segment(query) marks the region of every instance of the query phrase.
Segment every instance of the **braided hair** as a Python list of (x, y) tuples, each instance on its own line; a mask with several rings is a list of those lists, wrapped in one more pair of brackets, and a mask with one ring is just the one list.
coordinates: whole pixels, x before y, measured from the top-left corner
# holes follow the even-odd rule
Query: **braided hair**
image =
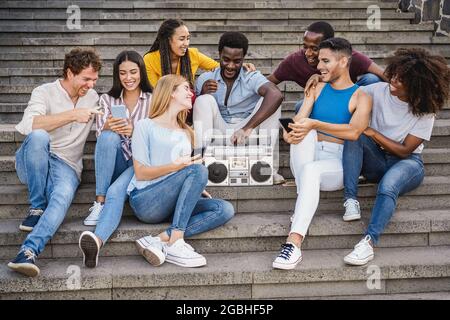
[(395, 77), (402, 83), (407, 92), (408, 102), (414, 115), (419, 116), (430, 113), (437, 113), (443, 106), (449, 97), (450, 81), (450, 69), (447, 65), (446, 59), (439, 55), (434, 55), (422, 48), (400, 48), (395, 51), (393, 56), (386, 59), (387, 65), (385, 72), (386, 77), (390, 80)]
[[(172, 73), (171, 67), (170, 52), (170, 45), (169, 40), (174, 34), (176, 29), (181, 26), (184, 26), (185, 24), (182, 20), (176, 19), (166, 19), (161, 25), (157, 33), (157, 36), (148, 53), (153, 52), (159, 50), (161, 62), (162, 76), (167, 75)], [(181, 57), (180, 62), (180, 75), (187, 79), (192, 88), (193, 86), (193, 78), (190, 59), (189, 54), (189, 49), (187, 49), (185, 55)]]

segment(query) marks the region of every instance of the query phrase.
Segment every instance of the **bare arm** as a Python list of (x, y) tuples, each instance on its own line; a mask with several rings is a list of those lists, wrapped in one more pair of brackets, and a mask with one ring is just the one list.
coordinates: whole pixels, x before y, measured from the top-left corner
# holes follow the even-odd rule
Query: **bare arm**
[(400, 158), (407, 158), (424, 140), (413, 135), (408, 134), (403, 143), (400, 143), (390, 139), (374, 129), (368, 127), (363, 133), (371, 138), (386, 151)]
[(90, 121), (92, 115), (101, 113), (95, 109), (82, 108), (78, 108), (72, 110), (50, 115), (37, 115), (33, 117), (32, 129), (43, 129), (49, 132), (68, 124), (75, 121), (79, 123), (86, 123)]
[(276, 112), (283, 100), (283, 96), (280, 90), (274, 83), (268, 82), (263, 85), (259, 88), (258, 93), (260, 96), (264, 97), (260, 108), (255, 114), (243, 128), (244, 131), (249, 129), (253, 129), (257, 127), (274, 113)]
[(273, 73), (271, 74), (266, 78), (270, 81), (275, 84), (279, 84), (281, 81), (276, 78)]
[(383, 80), (383, 81), (388, 82), (388, 80), (385, 76), (384, 74), (384, 70), (374, 62), (372, 62), (368, 69), (368, 72), (373, 74), (377, 76)]

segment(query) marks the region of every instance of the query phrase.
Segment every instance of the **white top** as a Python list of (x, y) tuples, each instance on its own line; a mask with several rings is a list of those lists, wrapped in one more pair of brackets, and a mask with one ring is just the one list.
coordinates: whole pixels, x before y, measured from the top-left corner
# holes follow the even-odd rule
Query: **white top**
[[(407, 136), (409, 134), (428, 141), (430, 140), (435, 118), (435, 114), (428, 114), (418, 117), (411, 112), (411, 108), (408, 103), (402, 101), (395, 96), (391, 95), (388, 83), (382, 82), (360, 87), (364, 91), (372, 96), (373, 100), (373, 106), (370, 126), (385, 136), (397, 142), (402, 143)], [(421, 153), (424, 147), (421, 143), (412, 153)]]
[[(23, 135), (27, 135), (32, 132), (33, 117), (41, 115), (52, 115), (71, 110), (75, 108), (95, 108), (98, 104), (99, 97), (95, 90), (90, 89), (85, 96), (79, 98), (75, 106), (64, 88), (62, 87), (60, 81), (63, 79), (59, 79), (54, 82), (41, 85), (33, 90), (27, 107), (24, 112), (21, 122), (14, 128)], [(50, 151), (64, 161), (76, 171), (79, 179), (81, 179), (82, 166), (82, 158), (85, 143), (91, 129), (94, 120), (93, 116), (88, 123), (83, 123), (73, 122), (54, 130), (48, 132), (50, 136)]]
[[(167, 165), (172, 163), (179, 158), (183, 156), (189, 156), (191, 153), (191, 143), (187, 133), (183, 130), (177, 130), (166, 128), (161, 126), (151, 119), (147, 118), (139, 121), (134, 129), (132, 140), (133, 159), (145, 166), (158, 166)], [(166, 178), (175, 172), (150, 180), (144, 180), (138, 181), (134, 175), (127, 189), (128, 195), (135, 189), (142, 189)]]

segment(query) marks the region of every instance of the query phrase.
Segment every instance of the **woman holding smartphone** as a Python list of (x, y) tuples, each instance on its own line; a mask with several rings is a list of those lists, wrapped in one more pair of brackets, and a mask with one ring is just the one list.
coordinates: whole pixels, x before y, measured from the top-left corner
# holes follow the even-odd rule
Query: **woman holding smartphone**
[(123, 51), (117, 57), (113, 66), (113, 85), (110, 91), (100, 97), (100, 107), (105, 110), (103, 115), (97, 117), (97, 139), (95, 155), (96, 200), (89, 210), (90, 214), (84, 221), (84, 225), (97, 226), (94, 233), (89, 231), (83, 232), (80, 237), (79, 244), (84, 256), (84, 262), (87, 267), (95, 267), (97, 263), (99, 250), (119, 225), (127, 195), (126, 190), (133, 175), (131, 139), (133, 135), (133, 128), (138, 121), (147, 117), (149, 113), (149, 108), (152, 95), (152, 89), (148, 81), (143, 59), (136, 51)]
[(207, 184), (208, 174), (206, 167), (201, 164), (202, 160), (201, 155), (191, 156), (191, 151), (194, 144), (194, 132), (186, 123), (187, 112), (192, 108), (192, 93), (188, 82), (185, 78), (175, 75), (166, 75), (159, 80), (153, 95), (149, 117), (138, 122), (132, 139), (134, 175), (127, 190), (130, 198), (130, 204), (137, 218), (144, 223), (159, 223), (171, 220), (171, 225), (157, 236), (146, 236), (136, 241), (137, 248), (150, 264), (158, 267), (165, 261), (185, 267), (198, 267), (206, 264), (206, 259), (185, 242), (184, 238), (207, 231), (222, 225), (234, 216), (233, 206), (227, 201), (201, 197)]

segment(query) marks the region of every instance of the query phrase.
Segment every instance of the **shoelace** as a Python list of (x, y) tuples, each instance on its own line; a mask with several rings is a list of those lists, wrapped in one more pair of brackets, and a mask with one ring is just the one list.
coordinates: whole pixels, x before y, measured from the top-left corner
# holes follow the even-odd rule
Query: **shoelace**
[(28, 249), (24, 251), (24, 254), (27, 258), (27, 260), (32, 260), (34, 264), (35, 258), (36, 257), (34, 253), (34, 252)]
[(280, 257), (285, 258), (283, 259), (289, 260), (291, 255), (292, 254), (294, 250), (294, 246), (291, 244), (284, 244), (280, 247), (282, 248), (280, 253), (279, 256)]
[(343, 206), (347, 208), (350, 204), (355, 204), (353, 205), (359, 206), (359, 202), (356, 200), (352, 199), (348, 199), (344, 204), (345, 205)]
[(370, 243), (371, 237), (368, 235), (366, 235), (355, 247), (356, 252), (359, 253), (360, 253), (364, 245), (368, 244), (370, 247), (369, 241)]
[(30, 209), (29, 214), (31, 216), (41, 216), (43, 213), (43, 211), (39, 209)]
[(101, 210), (102, 204), (98, 202), (94, 202), (93, 206), (90, 209), (89, 207), (89, 212), (93, 212), (94, 210), (98, 215), (100, 208)]

